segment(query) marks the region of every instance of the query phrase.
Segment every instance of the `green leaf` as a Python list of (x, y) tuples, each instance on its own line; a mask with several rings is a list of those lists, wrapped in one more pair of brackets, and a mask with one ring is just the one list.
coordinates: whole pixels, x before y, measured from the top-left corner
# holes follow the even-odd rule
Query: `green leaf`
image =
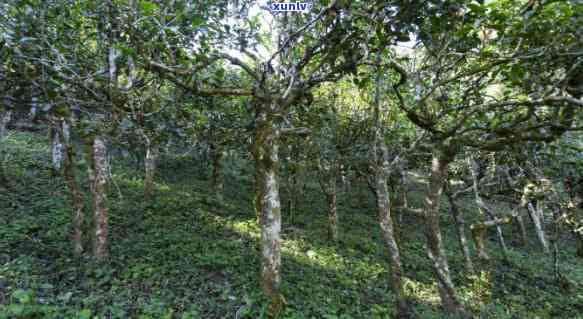
[(18, 289), (12, 293), (12, 297), (16, 299), (21, 303), (23, 304), (27, 304), (32, 302), (32, 292), (21, 289)]
[(140, 4), (142, 12), (143, 11), (144, 16), (152, 16), (159, 8), (159, 6), (155, 3), (148, 1), (142, 1)]
[(8, 308), (9, 312), (13, 315), (18, 316), (22, 315), (24, 311), (24, 305), (20, 304), (12, 304), (8, 306)]
[(87, 309), (82, 309), (78, 314), (78, 318), (83, 319), (91, 319), (91, 310)]

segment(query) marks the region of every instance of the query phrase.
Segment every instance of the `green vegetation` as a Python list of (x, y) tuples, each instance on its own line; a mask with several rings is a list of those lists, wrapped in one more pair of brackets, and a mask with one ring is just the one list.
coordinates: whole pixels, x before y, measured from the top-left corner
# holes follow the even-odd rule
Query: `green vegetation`
[[(69, 249), (70, 211), (65, 200), (65, 185), (61, 177), (50, 177), (50, 156), (46, 139), (33, 134), (16, 132), (9, 135), (6, 146), (11, 159), (6, 169), (16, 182), (16, 192), (0, 193), (0, 318), (231, 318), (261, 318), (266, 310), (267, 302), (257, 282), (260, 262), (258, 257), (259, 231), (251, 205), (252, 191), (251, 176), (240, 176), (228, 171), (225, 179), (238, 181), (226, 184), (224, 203), (219, 203), (208, 189), (209, 181), (197, 178), (207, 174), (196, 170), (197, 166), (185, 159), (165, 158), (161, 167), (161, 179), (155, 183), (155, 201), (143, 202), (142, 172), (120, 161), (113, 169), (113, 182), (109, 194), (111, 233), (111, 262), (101, 266), (84, 259), (75, 259)], [(388, 318), (393, 310), (386, 262), (388, 258), (375, 217), (372, 196), (361, 207), (344, 193), (340, 194), (339, 207), (341, 235), (338, 245), (326, 241), (327, 220), (324, 201), (315, 191), (298, 209), (294, 223), (283, 225), (283, 274), (287, 279), (282, 288), (288, 305), (282, 318)], [(570, 246), (561, 250), (561, 269), (575, 285), (566, 292), (553, 281), (551, 270), (551, 258), (542, 254), (536, 246), (514, 249), (512, 241), (509, 262), (504, 264), (498, 251), (492, 250), (492, 260), (478, 265), (478, 275), (466, 276), (461, 266), (463, 262), (449, 214), (443, 213), (444, 234), (454, 280), (465, 303), (483, 318), (581, 318), (583, 307), (583, 269)], [(450, 318), (439, 309), (439, 299), (421, 234), (415, 230), (420, 222), (415, 216), (405, 216), (400, 240), (406, 279), (406, 291), (419, 318)], [(414, 205), (421, 201), (418, 184), (410, 196)], [(496, 243), (492, 232), (486, 245), (495, 248)], [(464, 209), (473, 209), (470, 202)], [(116, 188), (121, 189), (121, 199)]]
[(583, 313), (583, 155), (583, 0), (320, 0), (301, 12), (272, 12), (268, 0), (2, 0), (0, 10), (0, 318), (329, 318), (575, 318)]

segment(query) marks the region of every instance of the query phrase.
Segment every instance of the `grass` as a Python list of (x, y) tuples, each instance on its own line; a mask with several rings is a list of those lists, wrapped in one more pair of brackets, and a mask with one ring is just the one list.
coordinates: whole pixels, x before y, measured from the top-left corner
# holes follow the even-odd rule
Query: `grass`
[[(143, 202), (141, 172), (121, 160), (115, 162), (112, 173), (114, 183), (109, 193), (111, 258), (107, 264), (99, 265), (87, 258), (79, 259), (72, 258), (68, 238), (71, 212), (64, 181), (50, 175), (48, 142), (44, 137), (12, 132), (5, 144), (9, 158), (5, 168), (13, 184), (12, 191), (0, 191), (0, 318), (262, 318), (267, 304), (258, 285), (259, 258), (258, 247), (259, 230), (252, 209), (252, 174), (230, 169), (226, 179), (225, 202), (218, 202), (209, 190), (209, 182), (192, 159), (168, 159), (161, 163), (154, 200)], [(387, 252), (382, 243), (372, 198), (365, 198), (363, 205), (355, 205), (352, 197), (341, 194), (339, 204), (341, 240), (337, 246), (326, 240), (326, 221), (325, 206), (316, 186), (312, 185), (295, 216), (294, 224), (288, 224), (284, 214), (282, 253), (283, 291), (288, 302), (284, 318), (388, 318), (393, 313), (392, 296), (388, 282)], [(552, 264), (550, 258), (540, 253), (533, 236), (533, 245), (525, 248), (511, 246), (509, 263), (503, 264), (492, 233), (486, 245), (493, 260), (478, 263), (479, 274), (470, 277), (462, 271), (463, 262), (449, 215), (443, 210), (444, 238), (455, 283), (464, 302), (481, 318), (583, 318), (583, 265), (566, 242), (561, 253), (561, 269), (574, 284), (570, 292), (563, 292), (552, 278)], [(449, 318), (439, 307), (439, 299), (430, 264), (425, 252), (420, 220), (408, 215), (403, 224), (401, 246), (407, 279), (406, 287), (418, 318)], [(412, 205), (420, 205), (422, 195), (417, 186), (411, 196)], [(470, 199), (464, 204), (466, 215), (472, 220)], [(504, 229), (507, 237), (512, 237), (512, 225)], [(239, 165), (248, 169), (247, 163), (239, 161)]]

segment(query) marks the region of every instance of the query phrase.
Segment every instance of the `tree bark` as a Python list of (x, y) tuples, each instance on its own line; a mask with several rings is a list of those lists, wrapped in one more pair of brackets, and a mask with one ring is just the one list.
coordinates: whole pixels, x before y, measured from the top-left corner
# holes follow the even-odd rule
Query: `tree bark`
[(221, 162), (224, 156), (224, 153), (220, 146), (216, 146), (215, 144), (211, 144), (212, 171), (212, 188), (218, 200), (222, 201), (223, 199), (224, 186), (221, 169)]
[(148, 139), (146, 143), (146, 153), (144, 161), (145, 172), (144, 183), (144, 199), (149, 200), (152, 198), (154, 177), (155, 177), (157, 160), (159, 155), (159, 150), (157, 145), (155, 145)]
[(379, 217), (379, 222), (384, 241), (388, 249), (390, 261), (390, 270), (392, 290), (395, 296), (398, 313), (399, 318), (408, 318), (410, 315), (410, 310), (407, 301), (403, 283), (403, 274), (402, 263), (400, 257), (400, 252), (395, 233), (395, 227), (393, 222), (390, 199), (387, 188), (386, 179), (383, 172), (377, 172), (375, 177), (377, 206)]
[(318, 167), (319, 171), (319, 183), (326, 200), (328, 208), (328, 217), (329, 221), (328, 226), (328, 236), (331, 241), (336, 242), (338, 241), (338, 226), (337, 203), (337, 190), (336, 183), (338, 171), (338, 163), (334, 160), (330, 161), (320, 158)]
[(544, 253), (549, 253), (550, 251), (549, 247), (542, 224), (541, 218), (540, 218), (539, 214), (534, 207), (530, 201), (527, 205), (528, 211), (531, 218), (533, 222), (535, 228), (535, 232), (537, 236), (537, 238), (543, 249)]
[[(495, 227), (499, 244), (500, 244), (504, 258), (504, 260), (507, 260), (507, 249), (500, 224), (496, 222), (497, 218), (488, 206), (484, 202), (481, 197), (479, 190), (478, 171), (478, 164), (471, 158), (469, 158), (472, 178), (473, 183), (472, 186), (474, 193), (476, 203), (481, 216), (487, 216), (490, 221), (494, 221), (491, 225)], [(479, 237), (473, 236), (478, 246), (478, 241), (481, 242), (478, 255), (482, 258), (488, 258), (483, 243), (483, 236), (487, 228), (485, 227), (479, 227), (475, 225), (472, 225), (472, 231), (477, 230), (476, 234)], [(479, 224), (480, 225), (484, 225), (489, 221)]]
[(72, 198), (73, 207), (72, 230), (72, 235), (71, 237), (74, 255), (79, 256), (83, 253), (83, 235), (84, 211), (85, 202), (83, 194), (79, 187), (76, 177), (74, 161), (75, 161), (75, 156), (73, 144), (70, 135), (70, 127), (69, 123), (62, 119), (59, 126), (62, 138), (63, 136), (64, 149), (63, 174)]
[[(387, 147), (385, 143), (383, 125), (381, 121), (381, 105), (380, 100), (381, 74), (378, 68), (375, 81), (374, 112), (374, 139), (372, 143), (370, 162), (374, 174), (373, 179), (369, 179), (365, 176), (371, 189), (375, 195), (379, 219), (379, 223), (383, 237), (388, 250), (390, 262), (390, 281), (396, 304), (398, 318), (409, 318), (411, 313), (406, 296), (403, 281), (403, 270), (400, 255), (400, 251), (396, 236), (391, 207), (391, 199), (389, 195), (387, 184), (387, 179), (394, 163), (389, 164), (389, 156)], [(381, 61), (380, 50), (376, 56), (379, 66)]]
[(92, 141), (93, 169), (93, 184), (92, 188), (94, 214), (93, 215), (95, 231), (94, 236), (94, 244), (93, 251), (95, 259), (100, 262), (104, 261), (108, 256), (107, 238), (108, 234), (108, 213), (106, 201), (106, 195), (107, 173), (108, 169), (107, 165), (107, 151), (105, 142), (103, 138), (99, 136), (95, 136)]
[(0, 140), (3, 139), (6, 133), (6, 129), (8, 122), (10, 122), (12, 114), (12, 112), (11, 110), (7, 110), (5, 111), (0, 113)]
[(11, 119), (12, 112), (11, 110), (7, 110), (0, 113), (0, 185), (7, 189), (12, 189), (12, 186), (7, 176), (6, 175), (4, 163), (5, 157), (4, 153), (5, 149), (4, 140), (7, 131), (6, 128), (8, 123)]
[(327, 204), (328, 208), (328, 221), (329, 219), (328, 228), (328, 236), (331, 241), (336, 242), (338, 241), (338, 226), (337, 203), (337, 197), (335, 176), (323, 177), (328, 180), (321, 181), (321, 186), (326, 199)]
[(454, 219), (456, 226), (457, 235), (461, 250), (464, 257), (465, 265), (466, 270), (470, 273), (474, 273), (475, 272), (467, 239), (465, 231), (465, 221), (453, 196), (450, 191), (446, 190), (446, 195), (448, 199), (450, 206), (450, 211)]
[(449, 268), (442, 240), (439, 222), (439, 217), (440, 201), (444, 183), (447, 177), (448, 164), (453, 160), (454, 155), (453, 151), (446, 147), (441, 145), (436, 145), (433, 151), (431, 173), (427, 192), (425, 200), (425, 216), (426, 222), (425, 229), (425, 233), (427, 240), (428, 254), (433, 263), (434, 273), (436, 277), (442, 305), (449, 313), (465, 317), (469, 317), (466, 311), (456, 295), (454, 285), (451, 279)]
[(58, 175), (61, 170), (63, 159), (63, 145), (61, 139), (61, 133), (59, 127), (61, 125), (60, 121), (53, 121), (50, 129), (51, 149), (51, 153), (52, 167), (53, 175)]
[(526, 231), (526, 227), (524, 223), (524, 220), (519, 211), (517, 215), (516, 215), (515, 219), (517, 222), (519, 229), (521, 239), (520, 241), (522, 246), (526, 246), (528, 242), (527, 234)]
[(279, 163), (278, 154), (278, 131), (273, 128), (273, 123), (266, 112), (261, 110), (257, 113), (253, 150), (256, 172), (256, 208), (260, 214), (262, 265), (261, 278), (262, 290), (271, 300), (268, 312), (269, 317), (276, 317), (283, 311), (285, 300), (280, 290), (281, 279), (280, 275), (281, 259), (281, 241), (280, 237), (281, 227), (281, 208), (277, 176)]

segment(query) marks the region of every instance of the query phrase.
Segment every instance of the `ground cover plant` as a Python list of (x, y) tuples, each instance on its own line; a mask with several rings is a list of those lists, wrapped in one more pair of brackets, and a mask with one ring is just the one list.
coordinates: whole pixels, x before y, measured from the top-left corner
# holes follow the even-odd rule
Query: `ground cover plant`
[(455, 1), (451, 0), (321, 1), (299, 7), (256, 1), (148, 1), (144, 0), (66, 1), (7, 0), (0, 5), (0, 318), (580, 318), (583, 311), (583, 194), (581, 118), (583, 103), (583, 4), (579, 1)]

